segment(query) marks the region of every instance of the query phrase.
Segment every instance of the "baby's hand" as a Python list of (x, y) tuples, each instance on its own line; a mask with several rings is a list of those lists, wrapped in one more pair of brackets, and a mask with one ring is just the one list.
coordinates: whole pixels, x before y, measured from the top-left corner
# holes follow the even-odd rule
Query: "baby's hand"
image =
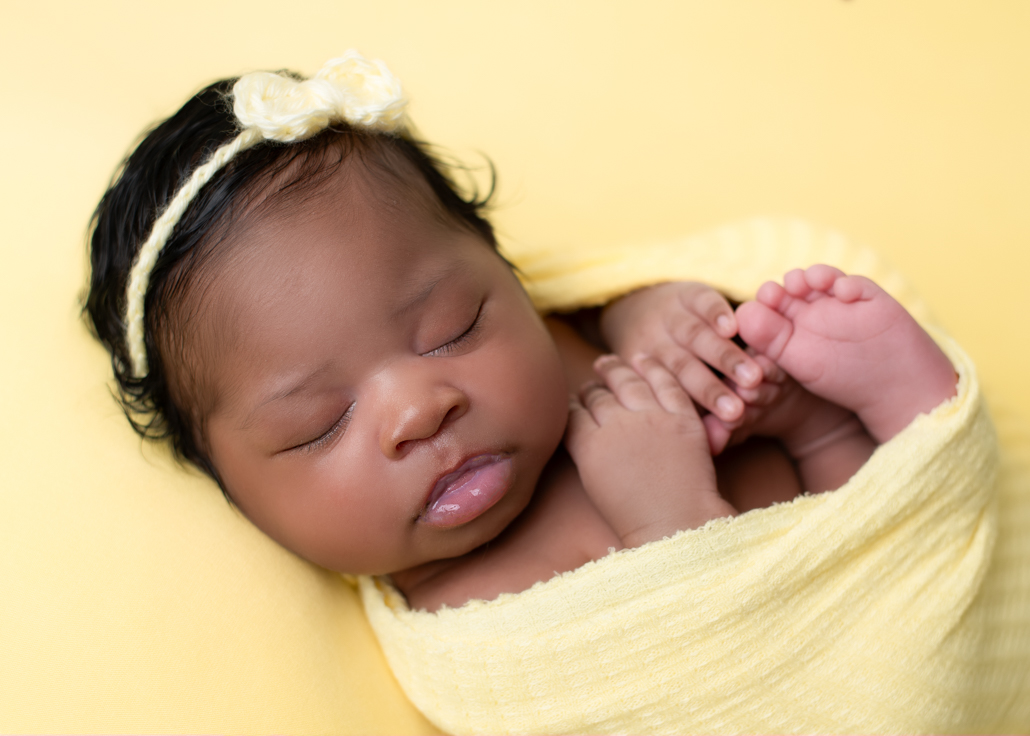
[(587, 494), (628, 548), (670, 535), (679, 530), (699, 527), (714, 518), (735, 514), (735, 510), (718, 495), (706, 432), (691, 400), (674, 376), (655, 359), (641, 355), (633, 361), (634, 369), (616, 356), (601, 356), (594, 365), (606, 385), (589, 384), (570, 400), (570, 416), (565, 443), (578, 469)]
[(744, 413), (744, 402), (712, 371), (713, 367), (744, 389), (757, 387), (762, 381), (762, 370), (731, 338), (738, 333), (733, 310), (723, 295), (707, 285), (691, 282), (671, 282), (632, 292), (607, 306), (600, 317), (602, 334), (611, 350), (624, 358), (640, 353), (653, 357), (673, 374), (690, 397), (724, 422), (731, 423), (741, 419)]
[(784, 397), (793, 394), (792, 389), (796, 384), (774, 363), (766, 356), (754, 353), (750, 348), (747, 352), (763, 372), (763, 380), (755, 387), (743, 387), (730, 380), (725, 383), (743, 400), (745, 407), (741, 416), (732, 422), (725, 422), (714, 414), (707, 414), (703, 418), (712, 454), (716, 456), (728, 447), (739, 443), (754, 435), (763, 436), (779, 436), (771, 431), (776, 428), (768, 423), (770, 409), (781, 403)]

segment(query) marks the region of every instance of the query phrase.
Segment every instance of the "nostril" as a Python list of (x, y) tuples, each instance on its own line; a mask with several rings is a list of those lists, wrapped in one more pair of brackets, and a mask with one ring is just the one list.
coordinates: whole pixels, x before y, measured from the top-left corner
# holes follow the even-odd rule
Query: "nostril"
[(401, 457), (413, 448), (416, 443), (430, 439), (449, 426), (467, 412), (468, 400), (459, 392), (421, 395), (421, 400), (408, 406), (393, 419), (380, 437), (382, 451), (389, 457)]
[(419, 441), (436, 435), (441, 430), (447, 427), (459, 418), (464, 414), (464, 407), (461, 405), (455, 405), (449, 409), (441, 420), (433, 433), (424, 437), (420, 437), (399, 441), (395, 446), (395, 450), (398, 455), (402, 455), (415, 443)]
[(448, 410), (442, 418), (435, 424), (431, 430), (427, 427), (421, 431), (417, 431), (405, 433), (411, 435), (408, 439), (398, 440), (395, 436), (393, 444), (393, 454), (399, 457), (404, 455), (407, 451), (417, 443), (430, 438), (436, 435), (443, 429), (447, 427), (460, 417), (464, 410), (459, 406), (454, 406)]
[(450, 424), (461, 416), (465, 412), (461, 406), (455, 405), (448, 410), (440, 424), (441, 428)]

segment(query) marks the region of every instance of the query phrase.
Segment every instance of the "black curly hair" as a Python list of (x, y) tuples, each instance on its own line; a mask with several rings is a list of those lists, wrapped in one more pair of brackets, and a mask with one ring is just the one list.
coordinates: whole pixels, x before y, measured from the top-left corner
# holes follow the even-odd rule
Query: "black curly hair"
[(169, 361), (183, 360), (187, 347), (168, 335), (186, 335), (191, 314), (178, 305), (203, 268), (219, 251), (218, 246), (256, 198), (292, 198), (312, 190), (348, 159), (357, 158), (369, 173), (402, 181), (415, 175), (431, 190), (434, 207), (455, 224), (480, 235), (489, 246), (496, 248), (494, 231), (485, 214), (494, 185), (481, 197), (475, 189), (465, 196), (449, 174), (454, 168), (432, 153), (429, 146), (405, 132), (399, 135), (371, 131), (340, 123), (301, 143), (283, 144), (265, 141), (239, 154), (207, 183), (185, 211), (155, 264), (145, 297), (145, 343), (150, 372), (142, 378), (134, 377), (125, 340), (124, 308), (126, 287), (132, 265), (156, 218), (196, 167), (240, 132), (232, 108), (231, 92), (236, 78), (217, 81), (194, 95), (179, 111), (147, 132), (121, 166), (93, 214), (89, 228), (91, 275), (83, 313), (94, 335), (110, 351), (119, 400), (131, 425), (143, 438), (169, 441), (177, 458), (194, 464), (221, 484), (199, 441), (198, 409), (182, 399), (190, 392), (170, 385), (172, 379), (182, 382), (181, 369), (173, 377)]

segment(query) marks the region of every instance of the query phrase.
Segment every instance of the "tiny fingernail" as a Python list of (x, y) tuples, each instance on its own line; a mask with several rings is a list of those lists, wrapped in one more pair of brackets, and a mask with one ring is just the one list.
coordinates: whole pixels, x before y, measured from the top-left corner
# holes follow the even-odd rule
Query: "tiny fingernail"
[(741, 363), (735, 367), (734, 372), (738, 379), (744, 382), (750, 383), (759, 380), (761, 376), (760, 370), (750, 364)]
[(720, 414), (725, 415), (731, 415), (735, 414), (737, 407), (737, 402), (729, 396), (722, 396), (716, 401), (716, 406)]
[(720, 315), (716, 321), (716, 325), (719, 330), (723, 332), (728, 332), (732, 330), (732, 320), (728, 316), (724, 315)]

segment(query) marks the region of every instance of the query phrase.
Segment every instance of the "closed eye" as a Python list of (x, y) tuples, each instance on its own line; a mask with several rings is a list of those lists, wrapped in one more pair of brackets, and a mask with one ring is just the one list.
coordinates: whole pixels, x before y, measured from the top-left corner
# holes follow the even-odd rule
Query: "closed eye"
[(422, 355), (429, 357), (444, 355), (459, 349), (472, 341), (479, 331), (482, 322), (483, 304), (481, 303), (474, 318), (469, 326), (460, 334), (439, 347)]
[(293, 450), (308, 452), (316, 451), (325, 447), (331, 443), (333, 439), (344, 432), (349, 424), (353, 415), (355, 405), (353, 402), (338, 420), (326, 431), (314, 439), (295, 446), (288, 449)]

